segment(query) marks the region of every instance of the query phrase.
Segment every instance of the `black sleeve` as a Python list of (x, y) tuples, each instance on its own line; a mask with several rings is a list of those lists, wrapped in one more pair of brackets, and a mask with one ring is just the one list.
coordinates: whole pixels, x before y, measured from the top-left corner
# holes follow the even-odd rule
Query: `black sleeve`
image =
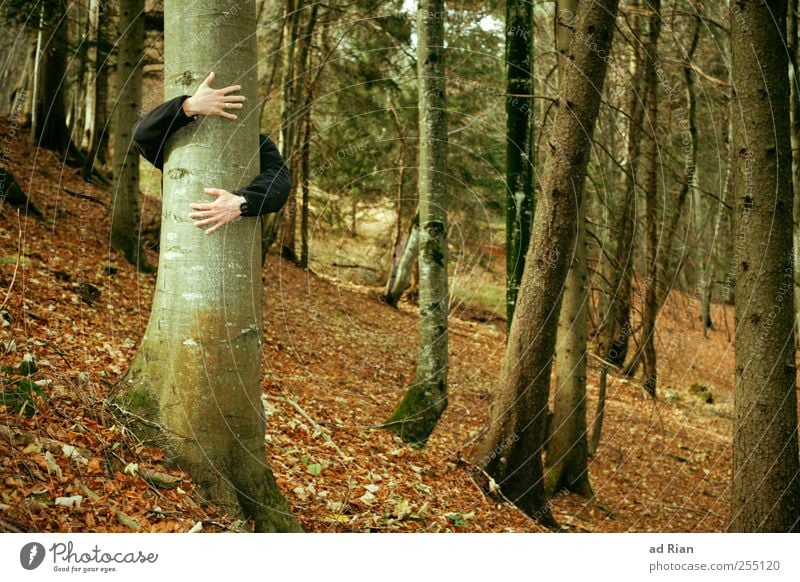
[(234, 194), (246, 197), (250, 209), (242, 216), (255, 216), (277, 212), (283, 207), (288, 197), (291, 187), (291, 178), (290, 173), (273, 141), (261, 133), (260, 138), (260, 173), (246, 188), (235, 190)]
[(142, 156), (159, 169), (163, 168), (163, 156), (168, 138), (178, 130), (195, 120), (198, 116), (187, 116), (182, 108), (183, 102), (190, 96), (182, 95), (169, 100), (155, 108), (138, 121), (134, 127), (133, 140)]

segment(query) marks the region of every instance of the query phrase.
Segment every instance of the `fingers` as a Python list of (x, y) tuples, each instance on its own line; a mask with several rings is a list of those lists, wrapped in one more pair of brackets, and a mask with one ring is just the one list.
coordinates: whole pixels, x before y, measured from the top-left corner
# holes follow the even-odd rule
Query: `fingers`
[(208, 75), (202, 83), (203, 85), (210, 86), (213, 82), (215, 78), (215, 74), (212, 70)]
[(219, 115), (229, 120), (234, 121), (238, 119), (236, 115), (228, 113), (224, 111), (220, 111)]
[(241, 85), (232, 85), (234, 86), (229, 86), (219, 90), (219, 91), (222, 95), (226, 95), (229, 93), (236, 92), (241, 90)]
[(205, 231), (205, 234), (208, 235), (210, 234), (228, 222), (229, 221), (221, 221), (217, 223), (217, 224), (210, 228)]
[(219, 196), (227, 192), (227, 191), (222, 189), (216, 188), (204, 188), (204, 193), (215, 196)]
[(242, 95), (227, 95), (229, 96), (225, 96), (225, 102), (227, 103), (242, 102), (246, 101), (246, 97)]

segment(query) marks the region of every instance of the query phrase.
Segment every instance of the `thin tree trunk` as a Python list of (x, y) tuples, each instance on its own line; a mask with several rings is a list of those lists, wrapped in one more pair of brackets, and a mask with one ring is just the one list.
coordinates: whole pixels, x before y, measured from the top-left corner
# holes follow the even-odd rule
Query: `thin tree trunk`
[[(283, 156), (293, 175), (297, 175), (298, 159), (295, 155), (296, 137), (299, 113), (299, 87), (301, 82), (300, 75), (296, 74), (297, 66), (301, 64), (296, 56), (301, 16), (307, 0), (286, 0), (287, 17), (286, 21), (290, 29), (284, 49), (284, 76), (283, 83), (284, 95), (282, 115), (282, 136)], [(296, 251), (296, 227), (297, 193), (296, 186), (293, 180), (287, 203), (281, 211), (280, 244), (280, 253), (282, 257), (295, 263), (299, 262)], [(303, 40), (300, 40), (301, 52)]]
[(109, 62), (108, 41), (112, 24), (111, 9), (110, 5), (98, 13), (97, 33), (95, 38), (97, 46), (94, 63), (94, 82), (90, 90), (94, 94), (93, 117), (90, 129), (91, 135), (90, 147), (83, 168), (83, 179), (88, 180), (96, 166), (103, 166), (107, 160), (108, 138), (108, 115), (107, 106), (110, 62)]
[(417, 261), (419, 249), (419, 212), (417, 211), (414, 216), (408, 229), (406, 240), (402, 253), (387, 284), (387, 287), (382, 298), (389, 306), (396, 306), (405, 290), (409, 287), (414, 265)]
[(417, 10), (419, 111), (420, 150), (419, 155), (419, 291), (419, 352), (415, 377), (404, 398), (383, 426), (394, 431), (405, 441), (420, 446), (427, 441), (447, 405), (448, 359), (448, 315), (449, 311), (446, 184), (448, 145), (445, 82), (444, 21), (444, 0), (420, 0)]
[(571, 47), (573, 63), (566, 71), (555, 119), (534, 220), (532, 241), (528, 252), (514, 319), (512, 323), (501, 374), (491, 407), (488, 430), (479, 448), (476, 462), (494, 479), (508, 498), (531, 516), (548, 525), (555, 525), (545, 495), (541, 459), (546, 433), (551, 366), (556, 336), (555, 314), (559, 313), (562, 299), (561, 291), (569, 264), (569, 254), (562, 249), (572, 249), (575, 238), (577, 211), (581, 204), (587, 165), (590, 156), (593, 132), (600, 105), (608, 62), (600, 55), (607, 55), (611, 47), (618, 0), (594, 0), (580, 3)]
[(792, 254), (792, 189), (788, 65), (785, 44), (787, 1), (741, 0), (731, 6), (732, 69), (734, 92), (734, 149), (737, 153), (734, 204), (735, 230), (743, 242), (736, 266), (736, 316), (735, 351), (736, 368), (732, 506), (730, 530), (741, 532), (791, 532), (800, 530), (800, 464), (798, 460), (796, 370), (793, 330), (794, 316)]
[(787, 50), (790, 61), (790, 103), (792, 162), (793, 208), (794, 287), (795, 313), (795, 327), (796, 343), (800, 348), (800, 58), (798, 38), (798, 10), (800, 3), (796, 0), (790, 0), (789, 4), (787, 26)]
[[(256, 531), (300, 531), (266, 461), (261, 416), (262, 285), (259, 247), (251, 242), (259, 232), (257, 219), (244, 218), (208, 236), (188, 218), (188, 205), (202, 195), (202, 188), (211, 186), (230, 189), (258, 174), (258, 117), (247, 110), (257, 104), (255, 4), (252, 0), (197, 0), (188, 11), (183, 0), (165, 0), (165, 98), (192, 92), (210, 70), (215, 70), (220, 86), (240, 84), (247, 101), (236, 123), (215, 116), (182, 129), (170, 138), (163, 174), (164, 187), (159, 268), (152, 313), (142, 343), (122, 385), (121, 402), (143, 416), (162, 425), (170, 462), (187, 470), (222, 512), (254, 520)], [(235, 10), (237, 17), (218, 29), (218, 42), (210, 42), (196, 31), (213, 24), (223, 10)]]
[(146, 273), (154, 271), (142, 249), (139, 234), (139, 154), (132, 142), (133, 127), (138, 118), (137, 113), (141, 103), (142, 70), (140, 65), (141, 47), (144, 40), (144, 0), (121, 0), (119, 7), (116, 77), (117, 81), (115, 107), (113, 112), (115, 139), (113, 161), (114, 182), (111, 215), (111, 242), (113, 247), (124, 255), (128, 262)]
[[(395, 305), (400, 296), (393, 297), (392, 292), (398, 273), (401, 249), (400, 249), (402, 234), (403, 197), (408, 145), (394, 106), (390, 106), (392, 117), (400, 142), (400, 155), (396, 196), (396, 218), (394, 238), (391, 249), (389, 274), (382, 299), (391, 305)], [(414, 220), (418, 225), (418, 214)]]
[(506, 34), (505, 43), (506, 65), (506, 162), (507, 201), (506, 218), (506, 272), (506, 297), (507, 329), (511, 325), (525, 263), (524, 256), (529, 245), (534, 206), (533, 179), (533, 159), (529, 157), (529, 140), (533, 140), (531, 98), (526, 96), (533, 94), (532, 58), (533, 48), (533, 3), (527, 0), (507, 0), (506, 5)]
[(42, 2), (39, 13), (39, 23), (36, 36), (36, 40), (34, 52), (34, 64), (32, 74), (32, 84), (31, 126), (29, 146), (34, 149), (37, 144), (37, 139), (40, 131), (39, 126), (41, 122), (39, 117), (38, 104), (40, 93), (41, 76), (43, 56), (43, 43), (45, 6)]
[(645, 73), (647, 91), (648, 125), (652, 128), (646, 154), (647, 168), (645, 191), (646, 235), (646, 275), (644, 279), (644, 301), (642, 319), (642, 359), (645, 389), (650, 396), (655, 397), (657, 389), (657, 356), (655, 348), (655, 326), (658, 309), (657, 295), (658, 263), (658, 180), (659, 168), (658, 119), (658, 86), (659, 82), (657, 66), (660, 66), (657, 54), (659, 37), (661, 28), (660, 0), (647, 0), (646, 4), (651, 12), (649, 28), (648, 53), (649, 66)]
[[(660, 278), (663, 282), (658, 303), (662, 305), (666, 300), (669, 292), (683, 271), (684, 260), (688, 251), (685, 241), (674, 267), (671, 263), (674, 244), (678, 236), (678, 226), (691, 188), (692, 194), (692, 201), (695, 219), (694, 230), (697, 236), (697, 261), (699, 265), (704, 259), (702, 251), (704, 243), (700, 230), (703, 215), (700, 211), (701, 197), (699, 182), (697, 124), (697, 110), (695, 90), (695, 72), (691, 65), (694, 63), (694, 55), (699, 44), (702, 21), (702, 13), (695, 14), (693, 31), (683, 70), (686, 98), (686, 118), (690, 144), (689, 158), (685, 160), (684, 177), (669, 224), (664, 231), (665, 241), (663, 246), (666, 250), (664, 262), (666, 275)], [(702, 5), (698, 5), (697, 9), (702, 11)], [(701, 279), (706, 274), (702, 270)], [(698, 286), (703, 288), (702, 280)]]
[[(585, 211), (587, 204), (585, 200), (578, 207), (574, 253), (570, 259), (564, 289), (563, 300), (558, 323), (556, 357), (557, 380), (554, 401), (554, 408), (547, 451), (547, 467), (545, 486), (548, 494), (565, 488), (585, 496), (591, 496), (588, 468), (588, 453), (586, 415), (586, 380), (587, 312), (588, 304)], [(574, 15), (578, 4), (577, 0), (559, 0), (556, 5), (555, 30), (556, 46), (559, 53), (558, 66), (559, 87), (563, 83), (564, 75), (570, 64), (569, 43), (571, 36), (567, 23)]]
[(309, 190), (310, 170), (309, 166), (310, 156), (311, 126), (311, 110), (313, 93), (309, 92), (304, 119), (304, 131), (301, 149), (301, 168), (302, 176), (301, 193), (302, 197), (301, 208), (301, 245), (300, 266), (305, 269), (309, 267), (309, 243), (308, 239), (309, 211), (309, 198), (310, 194)]
[[(602, 359), (615, 366), (621, 367), (627, 356), (631, 330), (630, 320), (633, 260), (633, 246), (636, 224), (636, 217), (634, 200), (637, 180), (644, 108), (641, 97), (644, 73), (651, 64), (646, 53), (642, 56), (637, 46), (633, 48), (631, 67), (632, 84), (628, 99), (627, 164), (623, 197), (615, 229), (618, 237), (615, 247), (615, 261), (616, 267), (610, 282), (611, 296), (600, 346)], [(634, 14), (631, 18), (631, 26), (637, 30), (637, 18)]]

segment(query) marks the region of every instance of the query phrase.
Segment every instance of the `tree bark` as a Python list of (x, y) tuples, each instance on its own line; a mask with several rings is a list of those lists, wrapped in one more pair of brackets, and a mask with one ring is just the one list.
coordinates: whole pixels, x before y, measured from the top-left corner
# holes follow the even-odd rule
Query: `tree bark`
[(788, 65), (785, 43), (787, 0), (771, 1), (743, 0), (731, 4), (732, 69), (734, 92), (733, 143), (736, 156), (734, 196), (734, 220), (736, 235), (743, 242), (736, 266), (735, 407), (733, 450), (733, 485), (730, 530), (742, 532), (787, 532), (800, 530), (800, 465), (798, 461), (796, 371), (793, 331), (794, 314), (791, 222), (792, 192)]
[(108, 140), (108, 112), (107, 107), (110, 63), (108, 46), (110, 27), (112, 26), (111, 7), (110, 5), (103, 10), (98, 11), (98, 18), (96, 38), (97, 45), (94, 66), (94, 83), (90, 90), (94, 94), (93, 119), (90, 129), (91, 139), (89, 150), (83, 168), (83, 179), (88, 180), (97, 165), (105, 165), (107, 160)]
[(655, 325), (658, 308), (657, 296), (658, 262), (658, 183), (659, 166), (658, 121), (658, 91), (660, 63), (658, 59), (658, 43), (661, 27), (660, 0), (647, 0), (646, 4), (651, 13), (649, 27), (649, 35), (647, 48), (649, 65), (645, 72), (647, 94), (648, 124), (651, 128), (646, 155), (647, 169), (645, 192), (646, 234), (646, 274), (643, 280), (644, 288), (644, 301), (642, 317), (642, 357), (645, 391), (654, 398), (657, 390), (657, 356), (655, 348)]
[(506, 29), (505, 33), (506, 73), (506, 173), (507, 193), (506, 226), (506, 298), (507, 328), (511, 325), (525, 263), (524, 256), (529, 245), (534, 206), (533, 177), (533, 159), (529, 157), (530, 143), (533, 139), (532, 126), (532, 99), (528, 96), (533, 94), (532, 60), (533, 44), (533, 3), (526, 0), (507, 0), (506, 5)]
[[(636, 218), (634, 201), (638, 171), (641, 137), (641, 130), (644, 117), (644, 104), (641, 98), (643, 75), (650, 63), (646, 54), (642, 56), (639, 47), (633, 47), (631, 66), (632, 83), (628, 99), (627, 162), (624, 191), (616, 225), (617, 239), (614, 254), (616, 266), (609, 286), (612, 295), (610, 299), (599, 346), (601, 357), (612, 366), (622, 367), (627, 356), (631, 330), (630, 318), (633, 262), (633, 244), (636, 225)], [(637, 29), (637, 17), (633, 14), (630, 27)]]
[(419, 211), (414, 216), (408, 229), (406, 240), (402, 253), (387, 284), (387, 287), (382, 298), (389, 306), (396, 306), (402, 295), (409, 286), (414, 265), (418, 258), (419, 246)]
[(142, 249), (139, 233), (139, 153), (132, 143), (133, 128), (138, 117), (137, 113), (141, 102), (142, 70), (140, 65), (141, 49), (144, 39), (144, 0), (122, 0), (119, 5), (116, 77), (116, 101), (113, 113), (113, 121), (115, 136), (113, 160), (114, 181), (111, 214), (111, 241), (113, 248), (122, 253), (128, 262), (144, 272), (153, 272), (154, 268), (147, 259)]
[(800, 4), (797, 0), (790, 0), (789, 4), (787, 26), (787, 50), (790, 61), (790, 108), (792, 161), (793, 209), (794, 283), (795, 317), (795, 329), (796, 343), (800, 348), (800, 302), (800, 58), (798, 38), (798, 11)]
[[(190, 93), (212, 69), (216, 72), (219, 86), (240, 84), (247, 101), (236, 122), (213, 116), (185, 127), (169, 139), (164, 166), (160, 264), (151, 316), (141, 346), (123, 382), (122, 403), (144, 417), (162, 425), (169, 461), (187, 470), (221, 511), (254, 520), (255, 531), (300, 531), (265, 459), (264, 437), (261, 425), (261, 397), (262, 295), (260, 255), (258, 219), (244, 218), (208, 236), (188, 218), (189, 203), (203, 198), (203, 188), (211, 186), (232, 190), (248, 183), (258, 172), (258, 118), (247, 110), (257, 104), (255, 4), (253, 0), (165, 0), (165, 98)], [(203, 29), (214, 31), (214, 42), (196, 32)], [(236, 13), (236, 18), (219, 19), (223, 11)]]
[[(551, 427), (547, 451), (547, 469), (545, 485), (548, 494), (563, 489), (591, 497), (588, 468), (588, 451), (586, 417), (586, 387), (587, 305), (588, 300), (585, 219), (586, 201), (578, 206), (574, 252), (570, 258), (557, 330), (556, 364), (557, 378)], [(578, 4), (577, 0), (559, 0), (556, 5), (555, 30), (556, 48), (559, 53), (558, 66), (559, 87), (563, 82), (564, 73), (569, 66), (569, 42), (571, 35), (567, 24), (574, 15)]]
[[(285, 21), (289, 29), (283, 55), (284, 59), (282, 127), (282, 154), (288, 165), (292, 174), (296, 175), (297, 162), (296, 151), (300, 91), (299, 93), (300, 81), (296, 73), (297, 67), (301, 64), (296, 56), (298, 43), (302, 45), (303, 39), (298, 42), (301, 15), (307, 0), (286, 0), (286, 14)], [(297, 199), (296, 187), (293, 182), (287, 203), (281, 211), (280, 240), (280, 253), (282, 257), (295, 263), (299, 262), (296, 251), (296, 221)]]
[(35, 85), (33, 106), (35, 110), (32, 127), (32, 145), (60, 152), (66, 152), (69, 142), (69, 131), (67, 126), (64, 90), (67, 67), (66, 52), (68, 44), (66, 20), (62, 18), (65, 8), (62, 0), (58, 0), (54, 2), (43, 3), (40, 22), (40, 35), (37, 41), (38, 46), (34, 85)]
[(383, 426), (394, 431), (405, 441), (421, 447), (426, 442), (447, 405), (448, 357), (448, 315), (449, 311), (446, 184), (448, 145), (445, 84), (444, 19), (444, 0), (420, 0), (417, 10), (419, 102), (419, 238), (419, 351), (415, 378), (404, 398)]
[(501, 374), (491, 407), (489, 428), (479, 448), (476, 462), (494, 479), (508, 498), (531, 516), (548, 525), (555, 525), (546, 498), (543, 481), (541, 455), (545, 441), (551, 366), (556, 334), (555, 314), (559, 312), (562, 300), (561, 292), (569, 263), (568, 253), (562, 250), (572, 248), (575, 238), (577, 211), (581, 204), (594, 127), (600, 104), (616, 17), (617, 0), (588, 0), (580, 3), (571, 47), (572, 65), (566, 70), (552, 133), (548, 141), (548, 156), (534, 220), (532, 241), (528, 251), (515, 316), (511, 327)]
[[(382, 298), (387, 304), (394, 306), (397, 302), (408, 284), (408, 276), (410, 272), (410, 264), (406, 265), (407, 271), (403, 288), (399, 290), (399, 294), (395, 295), (395, 284), (398, 280), (401, 259), (405, 257), (405, 252), (398, 256), (401, 252), (402, 234), (402, 224), (404, 207), (403, 200), (408, 148), (406, 137), (403, 132), (401, 124), (394, 106), (390, 102), (389, 106), (400, 143), (400, 155), (398, 173), (398, 181), (396, 195), (396, 214), (395, 233), (393, 239), (390, 258), (389, 273)], [(418, 214), (415, 213), (413, 224), (415, 229), (418, 224)], [(416, 250), (412, 260), (416, 260)]]

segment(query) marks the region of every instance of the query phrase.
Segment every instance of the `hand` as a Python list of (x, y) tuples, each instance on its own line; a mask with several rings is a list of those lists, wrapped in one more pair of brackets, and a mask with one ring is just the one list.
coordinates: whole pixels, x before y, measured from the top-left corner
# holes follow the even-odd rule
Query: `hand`
[(189, 214), (189, 218), (196, 220), (195, 226), (202, 228), (210, 223), (214, 225), (205, 231), (205, 234), (210, 234), (215, 230), (228, 223), (237, 219), (241, 214), (241, 200), (239, 196), (235, 195), (224, 189), (212, 188), (204, 188), (204, 193), (217, 197), (212, 203), (194, 203), (190, 204), (191, 208), (200, 212), (193, 212)]
[(231, 93), (242, 90), (240, 85), (235, 85), (215, 90), (210, 87), (215, 78), (214, 72), (210, 72), (204, 81), (199, 86), (194, 95), (184, 100), (183, 109), (187, 116), (201, 115), (210, 116), (221, 116), (232, 121), (237, 119), (236, 115), (227, 112), (228, 109), (241, 109), (246, 98), (241, 95), (228, 95)]

